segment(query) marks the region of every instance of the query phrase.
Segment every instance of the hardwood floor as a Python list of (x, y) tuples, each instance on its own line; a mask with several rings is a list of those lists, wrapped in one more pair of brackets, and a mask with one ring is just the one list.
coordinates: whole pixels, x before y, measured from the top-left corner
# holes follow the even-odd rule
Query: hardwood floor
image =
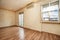
[(44, 32), (40, 32), (28, 29), (24, 29), (25, 33), (25, 40), (60, 40), (60, 36), (57, 36), (57, 35)]
[(40, 32), (33, 30), (25, 28), (15, 27), (9, 27), (7, 28), (1, 28), (0, 31), (0, 40), (60, 40), (60, 36), (59, 36), (52, 34), (44, 32)]
[(19, 28), (21, 27), (10, 27), (6, 28), (0, 28), (0, 40), (19, 40), (20, 39), (19, 34)]

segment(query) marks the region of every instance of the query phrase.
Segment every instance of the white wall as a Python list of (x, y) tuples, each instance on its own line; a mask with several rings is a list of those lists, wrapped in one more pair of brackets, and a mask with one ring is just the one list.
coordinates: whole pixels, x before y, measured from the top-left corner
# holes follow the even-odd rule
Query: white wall
[(15, 25), (15, 12), (10, 11), (2, 9), (0, 9), (0, 27), (8, 26)]

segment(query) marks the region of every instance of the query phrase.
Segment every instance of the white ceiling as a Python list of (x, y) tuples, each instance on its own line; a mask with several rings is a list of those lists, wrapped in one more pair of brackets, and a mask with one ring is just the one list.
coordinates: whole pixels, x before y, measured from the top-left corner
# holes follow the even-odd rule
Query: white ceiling
[(23, 7), (27, 4), (33, 1), (31, 0), (0, 0), (0, 8), (5, 8), (6, 9), (15, 11)]
[[(39, 1), (37, 0), (0, 0), (0, 8), (2, 8), (10, 10), (15, 11), (23, 7), (29, 3), (33, 1)], [(40, 2), (44, 2), (45, 3), (46, 2), (53, 1), (55, 0), (40, 0)]]

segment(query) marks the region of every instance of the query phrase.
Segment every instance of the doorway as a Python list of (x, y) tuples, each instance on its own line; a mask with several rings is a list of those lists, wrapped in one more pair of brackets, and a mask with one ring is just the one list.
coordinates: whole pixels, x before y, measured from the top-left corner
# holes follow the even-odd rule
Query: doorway
[(22, 26), (23, 28), (24, 20), (24, 13), (22, 12), (20, 13), (19, 14), (19, 26)]

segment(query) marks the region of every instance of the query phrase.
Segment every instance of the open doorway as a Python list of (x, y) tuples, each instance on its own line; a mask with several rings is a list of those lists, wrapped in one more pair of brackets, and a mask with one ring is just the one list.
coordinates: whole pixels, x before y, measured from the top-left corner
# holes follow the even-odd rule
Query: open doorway
[[(19, 13), (19, 26), (24, 27), (24, 12), (20, 12), (22, 13)], [(20, 35), (19, 33), (20, 39), (20, 40), (24, 40), (24, 29), (22, 28), (21, 27), (19, 31)]]
[(24, 19), (23, 20), (24, 16), (24, 13), (22, 12), (20, 13), (19, 14), (19, 26), (22, 26), (23, 28), (24, 21), (23, 23)]

